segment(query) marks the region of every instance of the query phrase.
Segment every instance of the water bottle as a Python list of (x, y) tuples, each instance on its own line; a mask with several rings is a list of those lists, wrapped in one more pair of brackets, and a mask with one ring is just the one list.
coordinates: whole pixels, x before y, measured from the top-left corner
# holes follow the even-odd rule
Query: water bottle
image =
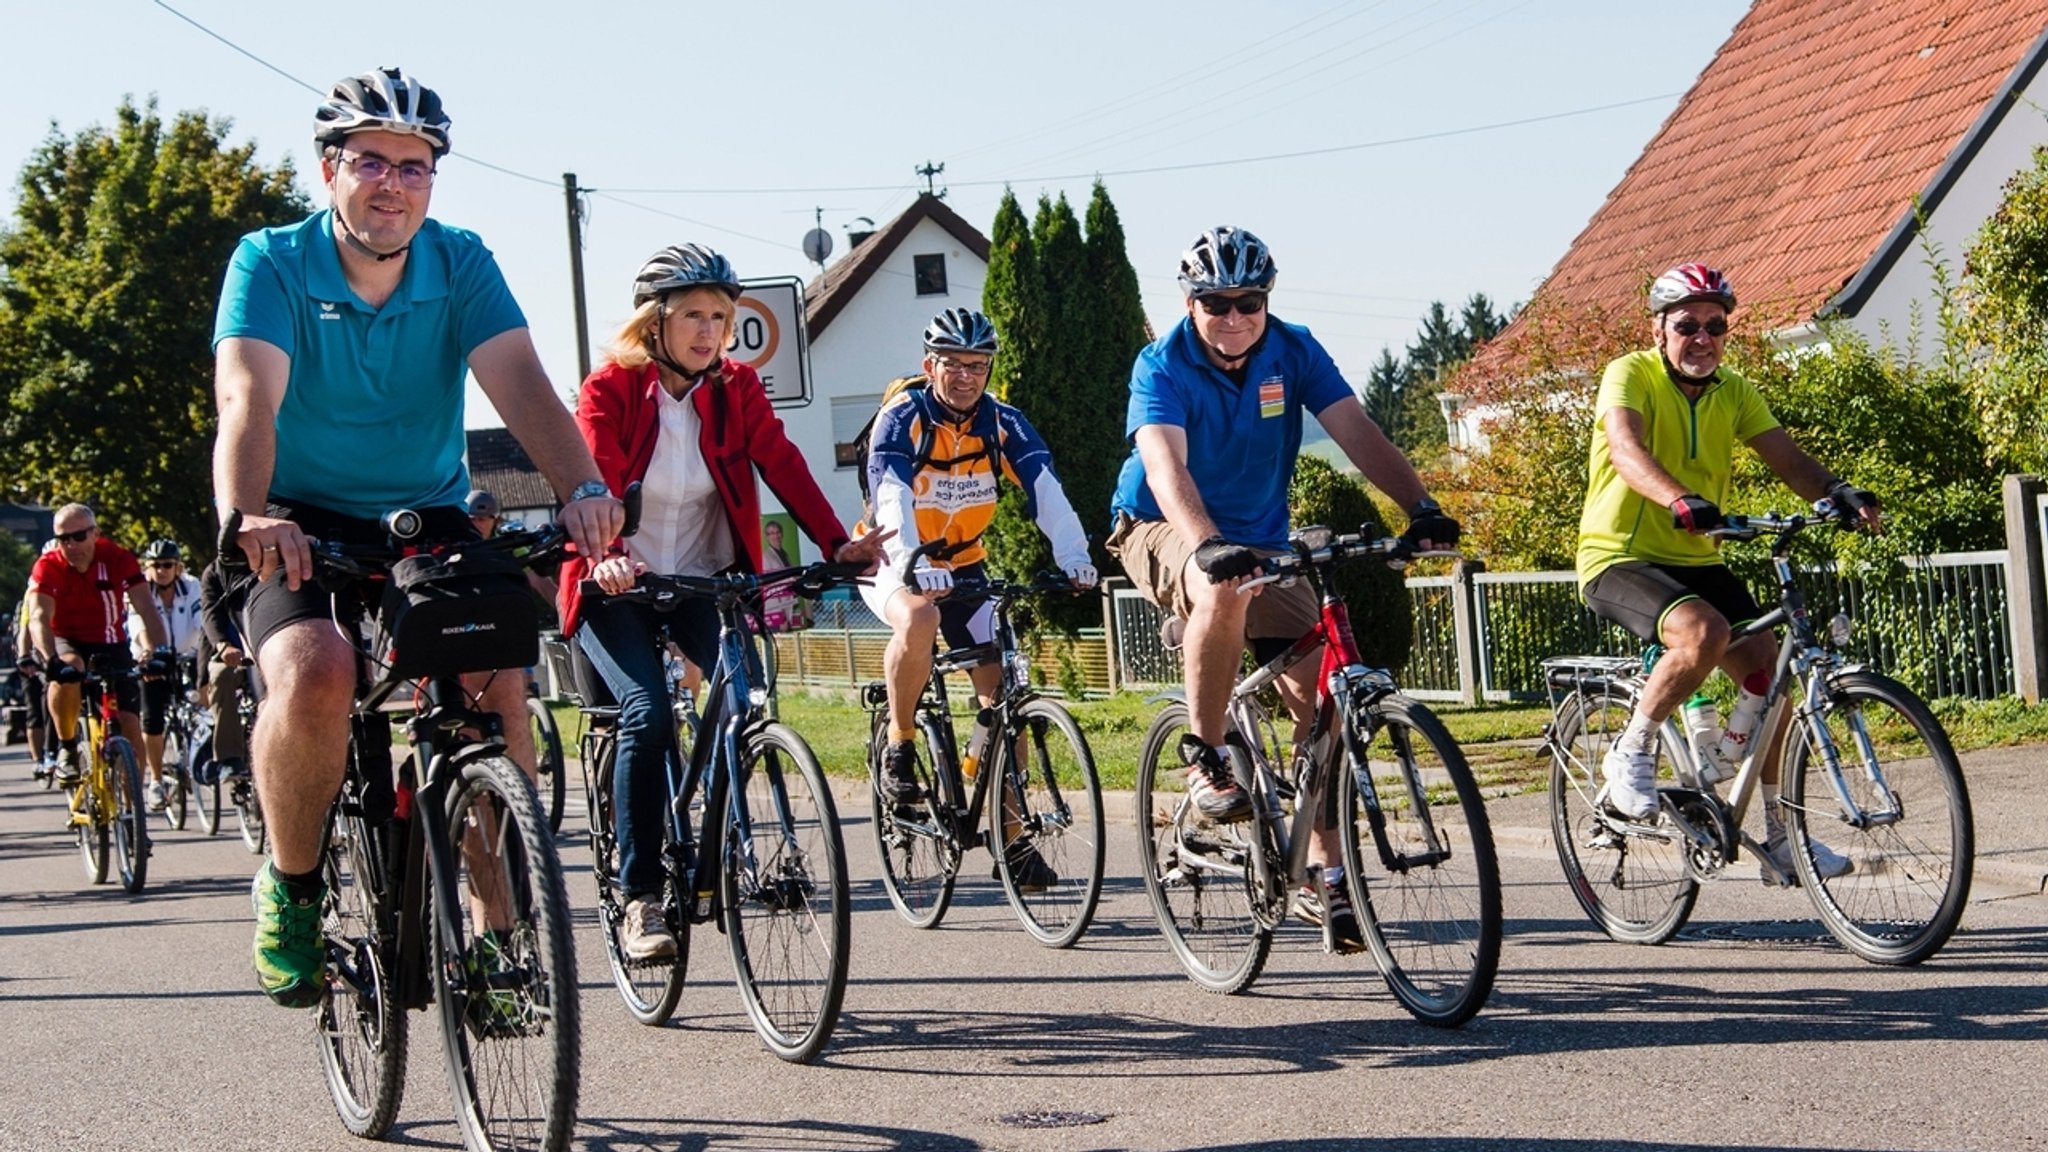
[(1682, 721), (1693, 752), (1699, 779), (1702, 784), (1716, 783), (1725, 776), (1719, 750), (1723, 734), (1716, 707), (1712, 698), (1701, 692), (1688, 699), (1682, 706)]
[(964, 779), (970, 781), (976, 778), (980, 762), (985, 756), (992, 729), (994, 717), (991, 708), (982, 708), (976, 713), (975, 721), (962, 757), (961, 768)]
[(1719, 743), (1719, 751), (1722, 761), (1731, 766), (1739, 766), (1750, 754), (1750, 742), (1766, 704), (1766, 696), (1752, 691), (1745, 685), (1731, 713)]

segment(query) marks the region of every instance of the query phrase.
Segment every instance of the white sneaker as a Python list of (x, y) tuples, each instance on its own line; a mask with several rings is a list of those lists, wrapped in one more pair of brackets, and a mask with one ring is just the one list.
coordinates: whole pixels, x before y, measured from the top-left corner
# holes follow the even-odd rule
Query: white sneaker
[(1635, 753), (1627, 752), (1617, 746), (1609, 749), (1602, 760), (1602, 775), (1607, 780), (1606, 797), (1609, 805), (1626, 817), (1639, 820), (1648, 818), (1656, 812), (1658, 805), (1655, 780), (1657, 768), (1656, 752), (1654, 748)]
[(161, 811), (166, 807), (167, 801), (166, 790), (160, 780), (152, 779), (145, 782), (143, 790), (145, 802), (150, 811)]
[(649, 961), (673, 958), (677, 951), (676, 939), (669, 931), (659, 902), (635, 898), (627, 903), (620, 929), (620, 945), (629, 960)]
[[(1764, 847), (1770, 861), (1786, 879), (1782, 886), (1770, 867), (1759, 862), (1759, 878), (1767, 886), (1797, 887), (1799, 883), (1793, 860), (1789, 839), (1781, 828), (1773, 831)], [(1816, 838), (1810, 838), (1814, 868), (1821, 879), (1833, 879), (1853, 870), (1853, 861), (1832, 849)]]

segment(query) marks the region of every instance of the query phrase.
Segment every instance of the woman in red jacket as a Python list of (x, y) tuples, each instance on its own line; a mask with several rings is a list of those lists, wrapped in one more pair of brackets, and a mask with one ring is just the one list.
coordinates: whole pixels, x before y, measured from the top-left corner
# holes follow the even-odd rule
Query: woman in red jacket
[[(615, 543), (607, 557), (572, 559), (563, 567), (559, 597), (564, 633), (573, 635), (619, 703), (614, 791), (621, 888), (628, 900), (620, 945), (633, 960), (673, 957), (677, 944), (663, 917), (661, 849), (667, 802), (664, 762), (676, 746), (666, 679), (655, 637), (662, 622), (648, 606), (601, 597), (582, 599), (579, 585), (587, 577), (612, 594), (634, 586), (640, 573), (706, 575), (729, 569), (762, 570), (760, 509), (755, 470), (825, 555), (872, 568), (882, 551), (873, 536), (852, 542), (772, 409), (754, 369), (724, 357), (742, 287), (727, 259), (697, 244), (663, 248), (641, 268), (634, 285), (635, 312), (615, 338), (604, 365), (583, 382), (575, 417), (607, 484), (615, 495), (640, 482), (642, 507), (638, 534)], [(665, 618), (672, 637), (692, 664), (709, 670), (717, 658), (718, 619), (711, 603), (691, 600)]]

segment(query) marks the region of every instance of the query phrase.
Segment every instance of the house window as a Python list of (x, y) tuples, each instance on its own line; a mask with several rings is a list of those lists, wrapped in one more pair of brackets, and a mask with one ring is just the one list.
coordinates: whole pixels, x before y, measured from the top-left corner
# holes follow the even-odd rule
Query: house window
[(871, 417), (875, 414), (882, 398), (879, 394), (833, 397), (832, 402), (832, 424), (834, 445), (835, 469), (846, 470), (864, 467), (865, 462), (856, 454), (854, 442)]
[(943, 254), (921, 254), (913, 256), (915, 288), (918, 296), (946, 295), (948, 291), (945, 258)]

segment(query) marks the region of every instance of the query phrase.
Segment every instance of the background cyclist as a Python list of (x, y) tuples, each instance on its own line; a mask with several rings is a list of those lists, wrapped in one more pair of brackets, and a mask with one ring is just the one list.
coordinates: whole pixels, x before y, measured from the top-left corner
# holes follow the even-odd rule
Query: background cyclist
[[(197, 658), (203, 638), (199, 581), (185, 574), (180, 547), (169, 539), (158, 539), (145, 546), (141, 559), (146, 575), (146, 589), (163, 621), (173, 660), (165, 675), (145, 679), (141, 686), (140, 719), (146, 778), (145, 799), (151, 810), (161, 810), (165, 805), (164, 754), (168, 713), (175, 694), (184, 688), (181, 665), (184, 657)], [(147, 662), (151, 655), (144, 616), (131, 611), (127, 619), (127, 631), (137, 663)]]
[[(1167, 612), (1186, 620), (1183, 651), (1191, 730), (1180, 743), (1191, 802), (1209, 819), (1230, 823), (1250, 816), (1251, 798), (1234, 779), (1223, 754), (1227, 702), (1248, 641), (1261, 662), (1275, 657), (1316, 625), (1320, 612), (1306, 584), (1261, 586), (1245, 596), (1239, 585), (1260, 571), (1260, 559), (1285, 550), (1290, 529), (1287, 494), (1301, 443), (1304, 411), (1312, 414), (1365, 477), (1408, 511), (1407, 539), (1421, 548), (1454, 544), (1461, 530), (1432, 500), (1412, 466), (1370, 418), (1326, 351), (1306, 328), (1272, 318), (1266, 307), (1278, 273), (1267, 246), (1248, 231), (1224, 225), (1201, 233), (1181, 258), (1179, 276), (1187, 316), (1139, 354), (1133, 369), (1126, 426), (1133, 448), (1119, 476), (1110, 544), (1139, 591)], [(1321, 878), (1302, 893), (1302, 914), (1324, 926), (1326, 947), (1353, 952), (1364, 945), (1342, 881), (1334, 828), (1317, 829), (1308, 853)], [(1300, 740), (1313, 703), (1316, 659), (1299, 662), (1279, 683)]]

